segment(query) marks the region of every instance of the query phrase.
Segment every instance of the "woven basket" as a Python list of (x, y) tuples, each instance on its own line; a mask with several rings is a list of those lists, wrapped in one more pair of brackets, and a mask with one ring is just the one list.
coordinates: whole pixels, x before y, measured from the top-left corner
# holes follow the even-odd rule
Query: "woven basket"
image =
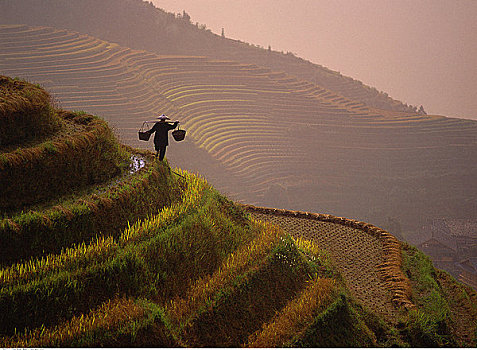
[(150, 139), (151, 133), (147, 132), (149, 131), (145, 131), (143, 130), (147, 127), (148, 123), (146, 120), (142, 125), (140, 131), (139, 129), (138, 134), (139, 140), (146, 141), (147, 141)]
[(150, 138), (151, 134), (148, 132), (139, 131), (138, 133), (139, 139), (140, 140), (144, 141), (148, 141)]
[(181, 129), (177, 129), (179, 130), (174, 130), (172, 133), (172, 135), (175, 140), (176, 141), (180, 141), (184, 140), (186, 133), (186, 131)]

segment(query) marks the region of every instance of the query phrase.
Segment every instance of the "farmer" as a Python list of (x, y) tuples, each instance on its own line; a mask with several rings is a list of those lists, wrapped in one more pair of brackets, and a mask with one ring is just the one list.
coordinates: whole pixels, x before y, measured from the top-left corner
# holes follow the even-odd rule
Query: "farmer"
[(172, 124), (165, 121), (170, 119), (166, 115), (162, 114), (159, 118), (159, 121), (155, 123), (153, 127), (147, 132), (151, 134), (155, 132), (154, 141), (155, 148), (156, 152), (156, 158), (159, 154), (159, 159), (161, 162), (164, 158), (166, 152), (166, 148), (168, 145), (168, 131), (176, 128), (180, 121), (176, 121)]

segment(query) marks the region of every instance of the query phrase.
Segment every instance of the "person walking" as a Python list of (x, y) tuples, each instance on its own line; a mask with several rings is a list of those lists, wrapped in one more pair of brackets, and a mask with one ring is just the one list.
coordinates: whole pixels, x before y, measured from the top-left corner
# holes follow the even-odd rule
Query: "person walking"
[(156, 157), (160, 156), (159, 157), (160, 162), (165, 158), (166, 149), (168, 145), (168, 131), (176, 128), (180, 121), (175, 121), (173, 124), (165, 121), (170, 119), (166, 115), (162, 114), (158, 119), (160, 120), (155, 123), (153, 127), (147, 132), (151, 134), (155, 132), (154, 141), (155, 148), (156, 152)]

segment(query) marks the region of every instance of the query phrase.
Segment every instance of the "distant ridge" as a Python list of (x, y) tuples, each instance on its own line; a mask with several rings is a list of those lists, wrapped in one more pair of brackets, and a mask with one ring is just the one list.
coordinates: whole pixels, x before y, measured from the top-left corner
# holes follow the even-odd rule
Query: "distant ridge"
[(413, 108), (391, 98), (387, 94), (365, 85), (361, 82), (324, 67), (296, 57), (291, 53), (282, 53), (268, 50), (243, 42), (222, 37), (198, 26), (183, 18), (157, 8), (151, 3), (141, 0), (45, 0), (40, 2), (35, 0), (3, 0), (0, 4), (0, 24), (21, 24), (48, 26), (69, 29), (87, 34), (131, 48), (147, 50), (158, 54), (206, 56), (212, 58), (232, 60), (268, 67), (276, 71), (283, 71), (336, 92), (348, 98), (359, 101), (369, 106), (395, 111), (416, 112)]

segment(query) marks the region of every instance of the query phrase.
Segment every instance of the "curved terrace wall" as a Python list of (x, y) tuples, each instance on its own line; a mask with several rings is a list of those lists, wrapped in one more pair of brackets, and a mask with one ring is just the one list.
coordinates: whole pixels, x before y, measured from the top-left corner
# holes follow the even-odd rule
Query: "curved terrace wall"
[[(299, 209), (308, 211), (337, 213), (349, 217), (363, 217), (382, 226), (387, 226), (386, 217), (392, 217), (400, 222), (403, 236), (414, 236), (421, 226), (424, 218), (445, 215), (450, 217), (475, 215), (476, 165), (468, 161), (476, 157), (475, 139), (477, 123), (467, 120), (378, 110), (306, 81), (254, 65), (195, 56), (163, 56), (122, 47), (77, 34), (78, 46), (75, 52), (74, 37), (65, 30), (19, 26), (0, 26), (0, 35), (5, 43), (5, 51), (0, 52), (0, 69), (9, 75), (27, 77), (50, 87), (49, 91), (69, 110), (87, 110), (104, 117), (120, 131), (123, 142), (138, 147), (153, 147), (137, 139), (137, 130), (145, 119), (164, 112), (179, 120), (188, 133), (186, 141), (172, 146), (167, 156), (180, 167), (204, 174), (221, 191), (232, 194), (236, 199), (257, 205)], [(278, 185), (284, 189), (278, 197), (273, 189)], [(358, 204), (364, 197), (367, 202), (366, 206)], [(57, 55), (65, 47), (65, 55)], [(415, 207), (408, 206), (409, 202), (416, 203)]]
[(380, 228), (368, 223), (327, 214), (321, 214), (298, 211), (293, 211), (281, 209), (258, 207), (251, 205), (243, 205), (244, 209), (251, 212), (257, 212), (276, 216), (293, 217), (332, 223), (346, 226), (354, 228), (376, 237), (383, 242), (383, 256), (384, 262), (378, 267), (381, 275), (392, 294), (392, 301), (397, 306), (403, 306), (407, 308), (413, 308), (414, 304), (410, 301), (411, 293), (410, 281), (404, 274), (402, 268), (401, 245), (399, 241), (390, 233)]
[(62, 195), (71, 191), (76, 188), (104, 181), (118, 174), (121, 168), (121, 164), (126, 162), (126, 154), (120, 147), (107, 123), (94, 115), (67, 113), (60, 115), (64, 122), (69, 124), (72, 129), (69, 134), (61, 133), (50, 139), (32, 147), (20, 147), (13, 151), (0, 154), (0, 209), (10, 210)]
[(149, 158), (144, 167), (130, 175), (124, 175), (106, 182), (102, 187), (96, 187), (84, 195), (76, 196), (43, 208), (19, 213), (0, 220), (0, 264), (7, 264), (50, 253), (58, 253), (64, 249), (78, 243), (87, 242), (99, 235), (117, 237), (124, 228), (131, 222), (154, 214), (163, 207), (172, 203), (175, 187), (169, 170), (165, 165), (155, 163)]

